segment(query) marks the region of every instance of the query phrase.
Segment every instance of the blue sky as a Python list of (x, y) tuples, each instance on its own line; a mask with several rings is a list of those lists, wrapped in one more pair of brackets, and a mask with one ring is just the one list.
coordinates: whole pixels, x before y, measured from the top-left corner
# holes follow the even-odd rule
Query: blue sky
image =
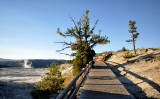
[[(60, 41), (69, 41), (74, 39), (65, 39), (56, 33), (58, 27), (60, 27), (61, 31), (65, 32), (66, 28), (74, 26), (69, 17), (71, 15), (76, 22), (84, 13), (87, 8), (90, 12), (89, 11), (90, 22), (90, 26), (93, 26), (95, 21), (99, 18), (99, 22), (96, 27), (95, 34), (100, 28), (102, 31), (101, 35), (105, 35), (109, 37), (110, 43), (105, 45), (99, 45), (94, 48), (97, 54), (104, 51), (115, 51), (120, 49), (124, 46), (129, 49), (132, 49), (132, 45), (124, 41), (132, 37), (130, 35), (128, 32), (129, 27), (128, 26), (129, 20), (134, 20), (137, 22), (136, 25), (138, 27), (137, 31), (140, 33), (139, 37), (136, 42), (136, 48), (160, 47), (160, 30), (159, 32), (160, 24), (160, 0), (99, 0), (0, 0), (0, 58), (25, 59), (31, 58), (42, 59), (52, 59), (50, 58), (59, 59), (71, 59), (72, 57), (56, 53), (56, 50), (61, 49), (63, 46), (55, 43), (54, 42)], [(64, 52), (70, 53), (69, 49)]]

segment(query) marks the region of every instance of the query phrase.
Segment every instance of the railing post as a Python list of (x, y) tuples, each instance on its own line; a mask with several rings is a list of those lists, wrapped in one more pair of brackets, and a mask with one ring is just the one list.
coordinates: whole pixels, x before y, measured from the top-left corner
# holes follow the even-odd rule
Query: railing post
[(89, 62), (88, 71), (87, 69), (87, 74), (88, 74), (91, 66), (91, 62)]

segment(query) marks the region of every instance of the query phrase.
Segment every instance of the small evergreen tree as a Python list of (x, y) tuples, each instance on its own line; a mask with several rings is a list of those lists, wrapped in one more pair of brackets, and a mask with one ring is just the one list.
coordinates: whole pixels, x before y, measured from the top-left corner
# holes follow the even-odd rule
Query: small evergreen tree
[(124, 52), (128, 50), (124, 47), (122, 47), (121, 51)]
[(138, 37), (139, 33), (135, 33), (138, 31), (136, 31), (137, 27), (135, 27), (136, 21), (131, 21), (130, 19), (129, 24), (129, 33), (133, 34), (132, 35), (132, 39), (126, 40), (126, 42), (133, 42), (133, 48), (135, 55), (136, 53), (135, 46), (135, 42)]
[(46, 72), (46, 77), (44, 77), (43, 76), (42, 81), (37, 82), (36, 84), (39, 88), (39, 90), (42, 90), (50, 92), (51, 94), (56, 93), (62, 89), (64, 81), (64, 78), (62, 78), (61, 73), (59, 70), (58, 65), (57, 67), (56, 63), (53, 62), (50, 66), (49, 68), (49, 72), (47, 74)]
[(60, 42), (58, 43), (62, 43), (67, 46), (58, 51), (66, 50), (64, 49), (69, 48), (71, 48), (76, 53), (72, 53), (71, 56), (75, 56), (75, 59), (73, 61), (73, 75), (77, 75), (81, 70), (82, 68), (86, 66), (86, 65), (89, 61), (93, 60), (93, 56), (95, 55), (95, 50), (94, 52), (93, 47), (97, 45), (98, 44), (106, 44), (110, 42), (106, 36), (100, 36), (101, 31), (100, 29), (98, 34), (95, 34), (94, 32), (95, 28), (97, 23), (98, 23), (98, 19), (96, 22), (93, 27), (94, 28), (90, 28), (89, 18), (88, 16), (89, 10), (86, 10), (86, 12), (83, 16), (78, 22), (75, 22), (71, 17), (73, 24), (74, 22), (74, 27), (68, 28), (67, 27), (67, 31), (63, 33), (60, 30), (60, 28), (57, 29), (57, 33), (66, 38), (67, 37), (71, 37), (75, 38), (75, 42), (69, 42), (71, 43), (65, 42)]

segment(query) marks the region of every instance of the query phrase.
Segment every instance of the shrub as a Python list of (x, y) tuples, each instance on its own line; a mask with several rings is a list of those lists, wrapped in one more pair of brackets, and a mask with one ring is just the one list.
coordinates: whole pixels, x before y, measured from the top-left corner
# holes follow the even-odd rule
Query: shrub
[(159, 60), (160, 60), (160, 56), (156, 56), (156, 59)]
[(66, 63), (71, 64), (73, 64), (73, 60), (67, 60)]
[(42, 68), (49, 68), (49, 65), (45, 65), (47, 66), (43, 66)]
[(127, 52), (126, 51), (122, 57), (125, 58), (129, 58), (133, 57), (133, 54), (128, 51)]
[(60, 65), (66, 63), (61, 61), (57, 64)]
[(148, 55), (147, 58), (149, 59), (153, 59), (160, 60), (160, 56), (156, 55)]
[(41, 90), (35, 90), (31, 92), (32, 97), (35, 99), (49, 99), (50, 95), (49, 91)]
[[(34, 91), (31, 93), (33, 97), (36, 97), (34, 98), (41, 96), (42, 94), (42, 96), (47, 94), (50, 95), (54, 93), (56, 93), (62, 90), (62, 89), (64, 85), (63, 82), (64, 84), (64, 78), (62, 78), (61, 73), (59, 70), (59, 69), (56, 63), (53, 62), (50, 66), (49, 68), (49, 72), (47, 74), (46, 72), (46, 77), (44, 77), (43, 76), (42, 81), (36, 82), (35, 84), (38, 88), (38, 90), (36, 91)], [(46, 98), (41, 98), (44, 99)]]
[(122, 47), (121, 51), (124, 52), (128, 50), (124, 47)]

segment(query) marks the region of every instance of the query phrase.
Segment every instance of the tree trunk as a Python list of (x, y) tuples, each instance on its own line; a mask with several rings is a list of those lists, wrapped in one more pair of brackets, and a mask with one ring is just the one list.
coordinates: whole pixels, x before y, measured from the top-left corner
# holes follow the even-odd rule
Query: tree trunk
[[(133, 37), (132, 37), (133, 41), (133, 49), (136, 56), (136, 54), (135, 43), (135, 41)], [(133, 32), (132, 35), (133, 36)]]

